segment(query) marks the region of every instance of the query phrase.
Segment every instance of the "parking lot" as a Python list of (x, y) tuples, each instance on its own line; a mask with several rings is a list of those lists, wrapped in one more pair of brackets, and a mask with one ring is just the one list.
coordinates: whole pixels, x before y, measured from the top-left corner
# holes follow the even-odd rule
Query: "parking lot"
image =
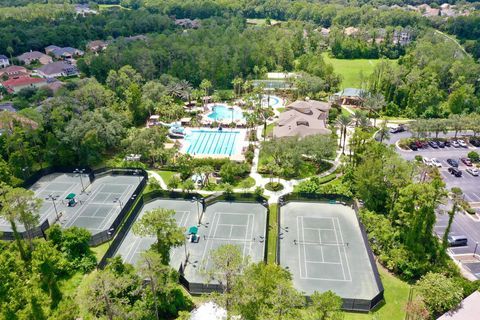
[[(430, 146), (426, 148), (422, 148), (416, 151), (396, 149), (401, 156), (408, 160), (414, 160), (416, 155), (420, 155), (424, 158), (436, 158), (442, 166), (438, 168), (446, 184), (446, 188), (458, 187), (463, 191), (465, 201), (468, 201), (471, 207), (477, 210), (477, 215), (461, 214), (456, 214), (451, 228), (450, 235), (465, 235), (468, 239), (468, 246), (450, 248), (449, 253), (459, 262), (461, 262), (464, 268), (477, 278), (480, 279), (480, 258), (477, 251), (474, 255), (476, 245), (480, 242), (480, 176), (474, 176), (465, 171), (469, 167), (459, 159), (466, 156), (471, 151), (476, 151), (480, 153), (480, 149), (468, 143), (466, 147), (460, 147), (456, 148), (452, 146), (443, 148), (433, 148)], [(437, 221), (435, 227), (436, 234), (441, 238), (443, 235), (448, 222), (448, 215), (445, 211), (450, 209), (451, 203), (447, 207), (441, 206), (437, 212)], [(452, 166), (447, 163), (447, 159), (455, 159), (458, 163), (458, 168), (462, 173), (462, 177), (457, 177), (448, 172), (448, 168)], [(388, 142), (390, 144), (396, 144), (400, 139), (411, 137), (411, 133), (407, 131), (395, 134), (392, 134)], [(453, 139), (455, 133), (449, 133), (445, 135), (440, 133), (439, 138), (449, 138)], [(456, 136), (461, 139), (466, 134), (465, 132)]]

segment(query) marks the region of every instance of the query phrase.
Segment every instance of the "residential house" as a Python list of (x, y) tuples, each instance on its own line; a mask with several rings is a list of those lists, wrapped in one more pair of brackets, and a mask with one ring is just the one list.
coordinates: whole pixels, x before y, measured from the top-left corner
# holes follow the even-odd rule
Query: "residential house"
[(49, 78), (48, 80), (47, 78), (47, 83), (46, 87), (50, 89), (54, 93), (56, 93), (59, 89), (63, 87), (64, 83), (54, 78)]
[(331, 97), (331, 101), (332, 101), (339, 105), (344, 105), (361, 106), (363, 100), (367, 92), (366, 91), (362, 89), (352, 88), (347, 88), (337, 93), (336, 93)]
[(6, 111), (9, 112), (16, 112), (18, 111), (14, 108), (13, 103), (9, 102), (5, 103), (0, 103), (0, 112)]
[(102, 51), (106, 49), (108, 45), (107, 42), (100, 40), (96, 40), (89, 42), (86, 47), (87, 49), (88, 50), (92, 52), (97, 52)]
[(175, 19), (175, 25), (180, 26), (187, 29), (196, 29), (200, 27), (201, 26), (200, 21), (201, 20), (196, 19), (192, 20), (187, 18), (188, 19)]
[(412, 32), (409, 28), (405, 28), (403, 29), (398, 29), (394, 30), (392, 40), (394, 44), (399, 44), (403, 46), (410, 44), (412, 40)]
[(0, 55), (0, 68), (5, 68), (9, 66), (10, 64), (9, 59), (4, 55)]
[(79, 74), (78, 69), (74, 66), (66, 62), (62, 61), (57, 61), (44, 66), (38, 69), (37, 72), (41, 77), (46, 78), (66, 77), (69, 76), (76, 76)]
[(286, 111), (280, 114), (279, 119), (273, 130), (273, 136), (276, 138), (298, 136), (303, 138), (310, 135), (321, 134), (331, 134), (331, 130), (327, 129), (327, 124), (328, 114), (331, 107), (331, 103), (313, 100), (297, 100), (286, 107)]
[(16, 58), (22, 62), (26, 65), (30, 65), (32, 63), (37, 62), (37, 61), (43, 65), (49, 64), (53, 61), (52, 57), (38, 51), (32, 51), (24, 53)]
[(16, 66), (15, 65), (0, 69), (0, 80), (5, 78), (10, 79), (12, 78), (29, 77), (30, 73), (30, 71), (24, 67), (20, 66)]
[(355, 34), (359, 33), (359, 29), (354, 27), (348, 27), (344, 29), (343, 33), (348, 36), (357, 35)]
[(330, 31), (330, 28), (326, 28), (322, 27), (319, 31), (322, 36), (324, 37), (328, 37), (330, 33), (331, 29)]
[(440, 15), (440, 9), (430, 7), (428, 4), (421, 4), (423, 5), (419, 5), (418, 8), (424, 17), (435, 17)]
[(464, 299), (461, 303), (456, 309), (449, 311), (436, 320), (478, 320), (480, 315), (480, 291), (476, 291)]
[(25, 88), (39, 88), (47, 84), (46, 80), (41, 78), (21, 77), (22, 78), (11, 79), (1, 82), (2, 86), (6, 88), (8, 92), (13, 93), (17, 93), (21, 90)]
[(60, 47), (53, 45), (51, 45), (45, 48), (45, 52), (50, 55), (55, 57), (57, 59), (71, 59), (77, 56), (81, 56), (85, 55), (83, 51), (75, 48), (69, 47)]
[(84, 16), (87, 14), (98, 14), (98, 11), (90, 8), (89, 4), (76, 4), (75, 6), (75, 10), (76, 14)]

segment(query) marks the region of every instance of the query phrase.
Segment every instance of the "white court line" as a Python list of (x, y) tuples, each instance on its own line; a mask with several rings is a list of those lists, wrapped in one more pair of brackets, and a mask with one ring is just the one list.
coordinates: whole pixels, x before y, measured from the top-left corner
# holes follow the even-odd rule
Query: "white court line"
[[(210, 243), (212, 243), (207, 240), (204, 249), (202, 256), (202, 258), (201, 263), (207, 262), (205, 260), (205, 256)], [(217, 216), (217, 214), (216, 211), (212, 220), (212, 224), (211, 225), (213, 226), (216, 218)], [(213, 227), (209, 230), (209, 233), (208, 237), (211, 237), (211, 234), (213, 230)], [(205, 269), (207, 267), (206, 263), (205, 265)], [(216, 233), (216, 229), (215, 231), (214, 235)], [(208, 262), (207, 263), (208, 265)]]
[[(243, 245), (242, 260), (243, 262), (245, 259), (245, 250), (247, 249), (246, 246), (247, 242), (248, 230), (245, 230), (244, 241)], [(250, 215), (248, 215), (247, 218), (247, 227), (250, 222)], [(233, 228), (232, 226), (231, 231)], [(231, 234), (230, 235), (231, 237)]]
[[(325, 262), (323, 250), (323, 248), (324, 247), (320, 246), (321, 254), (322, 262)], [(321, 236), (321, 232), (320, 229), (318, 230), (319, 242), (322, 242)]]
[(300, 277), (301, 279), (306, 280), (312, 280), (329, 281), (346, 282), (351, 282), (351, 280), (337, 279), (327, 278), (311, 277)]
[[(248, 216), (250, 217), (250, 215), (252, 216), (252, 222), (251, 227), (250, 238), (252, 238), (254, 233), (255, 219), (255, 215), (251, 214)], [(252, 248), (253, 242), (250, 242), (249, 245), (249, 253), (253, 252), (252, 251)], [(247, 228), (247, 233), (248, 231), (248, 226)], [(260, 242), (260, 239), (259, 240)]]
[[(336, 242), (338, 243), (337, 231), (336, 230), (335, 224), (333, 220), (333, 218), (332, 217), (332, 222), (335, 229), (334, 231)], [(344, 278), (344, 280), (346, 280), (346, 276), (344, 268), (343, 263), (341, 263), (343, 276)], [(342, 256), (340, 250), (340, 249), (338, 246), (337, 249), (339, 256), (340, 262), (342, 262)]]
[(328, 231), (332, 231), (335, 229), (321, 228), (305, 227), (304, 230), (315, 230)]
[[(348, 256), (346, 252), (346, 248), (344, 247), (343, 246), (343, 250), (345, 258), (346, 265), (348, 272), (350, 281), (354, 280), (353, 279), (351, 273), (350, 267), (349, 265)], [(343, 234), (341, 227), (341, 225), (339, 221), (338, 216), (336, 219), (339, 229), (341, 242), (344, 243)], [(342, 267), (343, 269), (343, 265), (342, 263)]]
[(322, 264), (337, 265), (341, 265), (341, 263), (331, 262), (326, 262), (314, 261), (306, 260), (307, 263), (316, 264)]
[[(297, 247), (298, 255), (298, 261), (300, 273), (300, 278), (303, 278), (302, 271), (302, 266), (301, 261), (302, 261), (301, 257), (301, 253), (300, 246)], [(296, 217), (297, 227), (297, 235), (300, 240), (300, 232), (301, 230), (299, 224), (299, 220), (300, 216), (298, 216)], [(306, 257), (305, 258), (306, 260)]]
[[(304, 258), (305, 274), (307, 278), (308, 276), (308, 270), (306, 261), (307, 259), (306, 248), (305, 244), (303, 247), (304, 254)], [(301, 221), (302, 233), (302, 237), (304, 243), (305, 241), (304, 222), (303, 216), (301, 216)]]
[[(237, 224), (223, 224), (219, 223), (218, 225), (223, 226), (240, 227), (247, 227), (250, 225), (246, 224), (241, 224), (243, 225)], [(250, 215), (249, 213), (248, 215)]]

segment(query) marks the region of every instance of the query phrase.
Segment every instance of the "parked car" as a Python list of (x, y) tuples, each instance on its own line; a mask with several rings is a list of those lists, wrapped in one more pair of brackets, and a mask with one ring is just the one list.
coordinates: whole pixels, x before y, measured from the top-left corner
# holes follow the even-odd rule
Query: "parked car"
[(417, 145), (413, 142), (409, 145), (409, 148), (414, 151), (417, 151), (418, 149)]
[(472, 163), (469, 158), (463, 157), (460, 159), (465, 165), (470, 166), (472, 166)]
[(461, 147), (466, 148), (467, 148), (467, 145), (465, 141), (463, 140), (457, 140), (458, 143)]
[(457, 168), (453, 167), (449, 167), (447, 171), (456, 177), (460, 177), (462, 176), (462, 172)]
[(446, 142), (440, 141), (437, 142), (439, 148), (445, 148), (446, 144), (444, 143)]
[(433, 158), (430, 160), (432, 165), (438, 167), (442, 167), (442, 166), (441, 162), (436, 159), (437, 158)]
[(477, 176), (479, 175), (479, 171), (476, 168), (470, 167), (466, 169), (466, 173), (467, 172), (473, 176)]
[(430, 159), (426, 157), (423, 157), (422, 161), (425, 165), (430, 166), (432, 165), (432, 163)]
[(438, 149), (438, 145), (437, 142), (431, 140), (429, 141), (428, 142), (428, 143), (431, 147), (436, 149), (437, 147)]
[(418, 149), (423, 148), (423, 146), (422, 142), (418, 141), (415, 141), (415, 143)]
[(451, 147), (451, 145), (450, 141), (446, 140), (448, 141), (445, 141), (445, 147)]
[(470, 143), (474, 146), (476, 147), (480, 147), (480, 140), (476, 139), (470, 139)]
[(399, 125), (396, 127), (394, 127), (390, 129), (390, 133), (394, 133), (392, 134), (403, 132), (406, 130), (404, 126), (403, 125)]
[(467, 237), (462, 235), (458, 236), (450, 236), (450, 234), (447, 238), (449, 246), (467, 246), (468, 242), (468, 241)]
[(457, 140), (452, 140), (451, 145), (456, 148), (459, 148), (460, 146), (460, 145)]
[(459, 164), (458, 163), (456, 160), (452, 159), (447, 159), (446, 162), (451, 166), (457, 168)]

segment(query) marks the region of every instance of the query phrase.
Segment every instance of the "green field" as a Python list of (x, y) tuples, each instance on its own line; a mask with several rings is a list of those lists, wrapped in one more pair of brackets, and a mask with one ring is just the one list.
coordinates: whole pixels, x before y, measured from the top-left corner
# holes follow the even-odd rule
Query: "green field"
[(338, 59), (330, 57), (325, 51), (322, 55), (326, 62), (332, 64), (334, 68), (335, 73), (342, 75), (342, 81), (341, 88), (361, 88), (362, 80), (368, 77), (373, 71), (375, 67), (380, 61), (380, 59)]

